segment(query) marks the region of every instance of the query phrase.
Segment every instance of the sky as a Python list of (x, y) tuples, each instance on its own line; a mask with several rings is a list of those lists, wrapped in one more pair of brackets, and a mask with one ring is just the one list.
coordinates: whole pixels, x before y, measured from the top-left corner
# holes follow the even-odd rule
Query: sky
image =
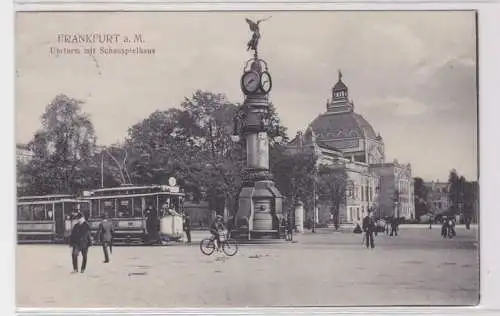
[[(61, 93), (84, 101), (83, 111), (89, 114), (94, 124), (99, 144), (105, 145), (122, 141), (127, 136), (127, 129), (153, 112), (178, 106), (198, 89), (225, 94), (231, 102), (243, 102), (244, 96), (240, 89), (240, 79), (245, 62), (253, 56), (245, 49), (251, 33), (245, 17), (256, 19), (272, 17), (261, 24), (261, 40), (259, 44), (259, 57), (267, 61), (274, 82), (270, 97), (291, 137), (299, 130), (304, 130), (316, 116), (326, 111), (326, 102), (341, 70), (356, 112), (366, 118), (384, 139), (387, 162), (396, 159), (402, 163), (412, 163), (413, 175), (429, 180), (446, 181), (450, 170), (454, 168), (468, 179), (477, 179), (477, 113), (475, 12), (470, 11), (319, 12), (72, 12), (32, 12), (16, 13), (16, 141), (25, 143), (31, 140), (35, 131), (41, 127), (40, 118), (46, 107), (56, 95)], [(58, 43), (58, 34), (119, 34), (121, 39), (141, 34), (144, 43), (92, 44)], [(91, 46), (119, 48), (138, 46), (155, 50), (154, 54), (137, 55), (101, 54), (51, 54), (51, 48), (87, 48)]]

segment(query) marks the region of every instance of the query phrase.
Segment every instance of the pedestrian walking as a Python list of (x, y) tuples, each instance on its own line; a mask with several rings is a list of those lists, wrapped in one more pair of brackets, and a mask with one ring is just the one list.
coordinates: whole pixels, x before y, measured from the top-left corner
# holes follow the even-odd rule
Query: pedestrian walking
[(147, 242), (151, 244), (154, 240), (155, 222), (155, 218), (157, 217), (157, 213), (150, 204), (144, 212), (144, 215), (146, 219), (146, 234)]
[(82, 262), (80, 272), (83, 273), (85, 272), (87, 264), (87, 258), (88, 250), (92, 242), (91, 237), (91, 230), (89, 224), (85, 220), (83, 214), (79, 213), (75, 217), (79, 220), (74, 226), (71, 232), (70, 238), (70, 247), (72, 247), (72, 257), (73, 273), (78, 273), (78, 257), (81, 252), (82, 255)]
[(191, 244), (191, 222), (190, 218), (188, 214), (187, 213), (184, 217), (183, 225), (183, 229), (186, 235), (188, 245), (189, 244)]
[(432, 218), (433, 217), (429, 216), (429, 229), (432, 229)]
[(374, 242), (374, 231), (376, 228), (375, 222), (373, 219), (373, 213), (370, 211), (368, 211), (368, 215), (363, 219), (362, 226), (366, 240), (366, 247), (369, 248), (371, 247), (372, 249), (375, 247)]
[(446, 217), (443, 217), (442, 219), (442, 223), (441, 234), (442, 238), (446, 238), (448, 233), (448, 221)]
[[(98, 228), (97, 235), (98, 240), (101, 242), (105, 260), (104, 259), (104, 263), (109, 263), (110, 260), (109, 255), (112, 251), (112, 242), (114, 230), (113, 224), (108, 219), (108, 214), (104, 212), (103, 218)], [(107, 252), (109, 247), (109, 253)]]
[(452, 217), (451, 217), (448, 222), (449, 229), (451, 230), (451, 234), (454, 238), (456, 236), (455, 225), (455, 219)]
[(384, 219), (385, 223), (384, 228), (386, 236), (388, 236), (390, 232), (390, 220), (392, 220), (388, 217), (385, 217)]
[(397, 218), (393, 216), (391, 219), (391, 229), (390, 236), (397, 236), (398, 234), (398, 218)]
[(293, 241), (293, 233), (296, 227), (295, 226), (292, 218), (288, 218), (287, 223), (287, 232), (289, 241)]

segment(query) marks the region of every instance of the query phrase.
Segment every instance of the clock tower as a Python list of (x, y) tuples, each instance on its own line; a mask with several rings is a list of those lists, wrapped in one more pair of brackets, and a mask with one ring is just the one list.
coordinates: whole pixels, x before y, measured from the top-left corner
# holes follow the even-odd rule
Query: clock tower
[(232, 236), (250, 239), (265, 237), (279, 238), (280, 234), (279, 228), (282, 217), (282, 196), (276, 187), (269, 169), (269, 132), (278, 126), (272, 127), (269, 115), (269, 93), (272, 87), (272, 79), (266, 62), (258, 57), (256, 52), (253, 58), (246, 62), (241, 79), (241, 88), (245, 96), (244, 102), (235, 118), (235, 129), (232, 141), (243, 142), (246, 149), (246, 164), (243, 174), (243, 185), (238, 198), (238, 208), (235, 214), (235, 221), (236, 231)]

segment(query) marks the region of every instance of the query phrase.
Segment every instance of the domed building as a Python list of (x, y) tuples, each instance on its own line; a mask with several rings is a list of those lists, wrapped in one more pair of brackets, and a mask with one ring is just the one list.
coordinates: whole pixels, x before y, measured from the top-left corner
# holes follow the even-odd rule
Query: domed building
[[(288, 145), (288, 152), (293, 153), (298, 151), (311, 150), (315, 152), (319, 164), (345, 168), (348, 179), (346, 186), (346, 200), (342, 201), (337, 220), (341, 223), (359, 223), (369, 210), (374, 211), (376, 217), (398, 216), (396, 217), (414, 218), (413, 183), (410, 164), (402, 165), (395, 161), (389, 163), (385, 162), (385, 148), (383, 139), (363, 116), (354, 112), (354, 103), (349, 98), (348, 88), (342, 80), (342, 75), (339, 70), (338, 81), (333, 87), (331, 99), (326, 101), (326, 112), (320, 115), (311, 122), (304, 133), (300, 132)], [(318, 204), (318, 222), (328, 221), (332, 218), (331, 205)]]
[(342, 80), (342, 75), (339, 71), (338, 81), (332, 89), (332, 99), (327, 101), (327, 111), (319, 116), (310, 123), (309, 127), (316, 135), (317, 140), (327, 147), (339, 150), (341, 150), (345, 157), (357, 162), (368, 163), (381, 163), (385, 160), (384, 151), (384, 145), (382, 137), (376, 134), (374, 129), (364, 117), (354, 112), (354, 106), (353, 102), (349, 100), (348, 89)]

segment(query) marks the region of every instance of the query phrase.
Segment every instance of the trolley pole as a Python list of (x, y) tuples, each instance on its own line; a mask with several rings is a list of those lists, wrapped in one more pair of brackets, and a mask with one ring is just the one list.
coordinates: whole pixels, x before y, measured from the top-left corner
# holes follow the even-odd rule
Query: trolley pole
[(104, 179), (103, 175), (104, 163), (104, 153), (102, 149), (101, 152), (101, 188), (105, 187), (104, 186)]

